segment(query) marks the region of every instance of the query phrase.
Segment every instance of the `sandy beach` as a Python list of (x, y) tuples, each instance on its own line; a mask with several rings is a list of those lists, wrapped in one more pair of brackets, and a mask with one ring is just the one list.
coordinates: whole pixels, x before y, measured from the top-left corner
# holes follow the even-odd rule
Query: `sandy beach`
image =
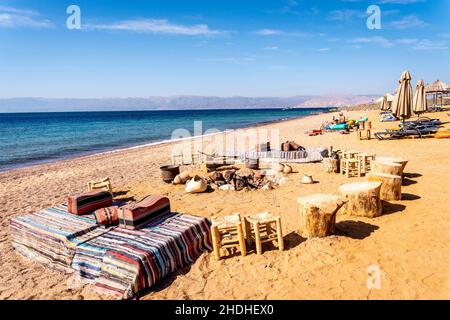
[[(328, 238), (307, 240), (298, 235), (298, 215), (297, 198), (318, 193), (337, 194), (339, 185), (365, 180), (365, 177), (349, 179), (337, 174), (327, 174), (321, 163), (293, 165), (296, 173), (290, 175), (287, 183), (270, 191), (259, 190), (236, 192), (218, 191), (195, 195), (185, 194), (183, 186), (167, 185), (161, 181), (159, 166), (170, 163), (171, 143), (61, 161), (0, 173), (0, 299), (111, 299), (95, 293), (89, 285), (76, 286), (70, 285), (70, 277), (42, 266), (18, 255), (11, 246), (9, 234), (9, 222), (14, 216), (33, 212), (52, 205), (66, 202), (68, 193), (84, 191), (86, 182), (96, 178), (110, 177), (118, 199), (137, 200), (148, 194), (158, 194), (170, 197), (173, 210), (209, 218), (238, 212), (250, 214), (268, 210), (281, 216), (285, 237), (286, 251), (280, 252), (275, 248), (267, 247), (261, 257), (251, 251), (246, 257), (236, 256), (216, 261), (211, 253), (205, 253), (192, 265), (177, 272), (147, 293), (141, 299), (450, 299), (450, 193), (447, 183), (450, 179), (450, 145), (448, 140), (428, 139), (409, 139), (398, 141), (358, 141), (355, 132), (345, 136), (334, 132), (310, 138), (305, 134), (306, 130), (319, 128), (321, 123), (337, 114), (322, 114), (263, 126), (268, 129), (279, 129), (281, 141), (292, 140), (305, 147), (332, 146), (336, 149), (375, 153), (379, 156), (395, 156), (408, 159), (402, 201), (385, 204), (385, 215), (374, 219), (359, 218), (337, 215), (337, 234)], [(382, 131), (397, 124), (378, 122), (378, 111), (352, 111), (347, 115), (354, 118), (369, 116), (375, 131)], [(378, 265), (382, 272), (380, 289), (368, 289), (366, 284), (368, 277), (367, 268), (372, 265)], [(302, 185), (300, 181), (303, 174), (311, 174), (318, 183), (311, 185)], [(449, 117), (443, 112), (428, 115), (448, 121)]]

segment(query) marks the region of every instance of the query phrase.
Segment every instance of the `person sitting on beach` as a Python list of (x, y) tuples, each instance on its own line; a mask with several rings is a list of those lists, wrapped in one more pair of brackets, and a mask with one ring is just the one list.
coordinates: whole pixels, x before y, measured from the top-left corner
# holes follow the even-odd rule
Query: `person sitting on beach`
[(339, 114), (339, 118), (338, 122), (339, 121), (338, 123), (340, 124), (344, 124), (346, 123), (346, 119), (343, 113), (341, 111)]

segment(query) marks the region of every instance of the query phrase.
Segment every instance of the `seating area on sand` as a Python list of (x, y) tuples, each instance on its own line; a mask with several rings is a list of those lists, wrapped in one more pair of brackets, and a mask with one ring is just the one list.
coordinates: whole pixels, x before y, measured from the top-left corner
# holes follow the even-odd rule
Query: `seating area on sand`
[(34, 213), (15, 217), (10, 222), (10, 232), (12, 245), (18, 252), (32, 260), (41, 263), (50, 268), (67, 273), (78, 273), (81, 279), (93, 285), (94, 290), (121, 299), (132, 298), (149, 289), (161, 280), (179, 269), (187, 266), (195, 261), (203, 252), (212, 250), (210, 231), (210, 222), (205, 218), (177, 213), (169, 213), (159, 216), (138, 230), (129, 230), (118, 227), (104, 227), (97, 224), (93, 213), (80, 216), (69, 213), (67, 205), (61, 205)]

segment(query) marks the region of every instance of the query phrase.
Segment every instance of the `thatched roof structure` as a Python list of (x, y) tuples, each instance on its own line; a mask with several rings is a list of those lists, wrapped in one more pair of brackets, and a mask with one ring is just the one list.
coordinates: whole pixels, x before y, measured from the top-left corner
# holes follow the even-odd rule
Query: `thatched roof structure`
[(440, 80), (438, 80), (433, 83), (434, 84), (428, 84), (425, 89), (426, 93), (430, 94), (431, 93), (450, 93), (450, 86), (444, 82)]

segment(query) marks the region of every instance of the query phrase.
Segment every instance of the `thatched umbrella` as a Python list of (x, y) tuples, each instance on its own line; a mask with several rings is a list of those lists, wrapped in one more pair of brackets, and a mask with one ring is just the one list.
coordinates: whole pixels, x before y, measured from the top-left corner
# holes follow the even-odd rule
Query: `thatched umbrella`
[(412, 113), (413, 101), (413, 93), (411, 83), (411, 76), (409, 71), (405, 70), (402, 75), (399, 81), (400, 85), (397, 91), (392, 107), (392, 111), (395, 116), (399, 119), (405, 120), (411, 117)]
[(437, 105), (438, 101), (438, 96), (441, 96), (441, 106), (443, 101), (442, 96), (443, 94), (447, 94), (450, 93), (450, 86), (444, 82), (440, 80), (438, 80), (431, 84), (427, 85), (425, 89), (427, 95), (428, 94), (434, 94), (434, 105)]
[(426, 94), (423, 80), (419, 80), (414, 94), (413, 103), (413, 112), (418, 115), (419, 115), (428, 111), (428, 107)]

